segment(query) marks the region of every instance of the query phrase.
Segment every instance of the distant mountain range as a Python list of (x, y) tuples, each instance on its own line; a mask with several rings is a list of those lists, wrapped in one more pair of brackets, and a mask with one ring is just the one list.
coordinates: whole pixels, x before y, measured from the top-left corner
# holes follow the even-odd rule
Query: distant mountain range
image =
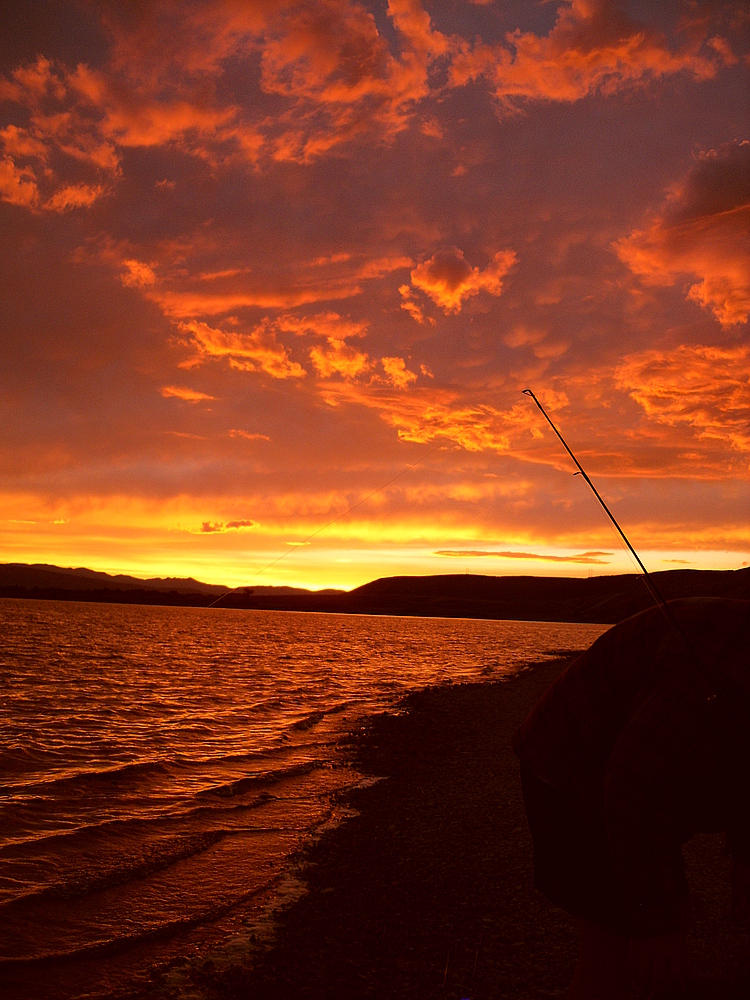
[[(192, 578), (155, 578), (143, 579), (121, 574), (113, 575), (84, 568), (66, 568), (45, 564), (32, 564), (10, 563), (0, 565), (0, 596), (11, 596), (5, 592), (9, 589), (45, 592), (37, 596), (45, 597), (47, 591), (86, 593), (105, 591), (134, 593), (151, 592), (161, 595), (198, 595), (209, 596), (212, 600), (230, 590), (227, 586), (207, 584)], [(339, 594), (345, 592), (332, 589), (316, 592), (301, 588), (282, 586), (261, 586), (240, 589), (245, 593), (261, 595), (290, 596), (316, 593)], [(31, 596), (25, 593), (12, 596)]]
[[(0, 564), (0, 597), (195, 606), (206, 606), (218, 600), (219, 607), (250, 609), (438, 617), (613, 623), (650, 606), (653, 602), (641, 578), (634, 574), (580, 578), (519, 576), (503, 577), (464, 574), (425, 576), (400, 576), (379, 579), (348, 592), (331, 589), (313, 592), (302, 588), (261, 586), (233, 590), (188, 578), (140, 579), (123, 575), (111, 575), (82, 568), (70, 569), (42, 564)], [(750, 599), (750, 567), (732, 571), (673, 570), (652, 574), (665, 599), (693, 596), (718, 596)]]

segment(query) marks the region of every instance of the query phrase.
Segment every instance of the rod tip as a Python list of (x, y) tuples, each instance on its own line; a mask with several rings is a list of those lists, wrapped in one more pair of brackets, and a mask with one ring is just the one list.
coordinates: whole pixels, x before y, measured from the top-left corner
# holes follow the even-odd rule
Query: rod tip
[(523, 390), (522, 389), (522, 393), (527, 395), (532, 396), (534, 395), (532, 390), (527, 388)]

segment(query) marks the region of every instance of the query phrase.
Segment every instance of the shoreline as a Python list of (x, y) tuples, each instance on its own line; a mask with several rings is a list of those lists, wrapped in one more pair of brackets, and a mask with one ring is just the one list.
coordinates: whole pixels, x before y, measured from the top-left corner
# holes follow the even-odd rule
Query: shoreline
[[(510, 735), (569, 659), (537, 663), (511, 678), (494, 682), (429, 687), (401, 699), (399, 713), (369, 716), (349, 736), (345, 748), (356, 771), (382, 780), (343, 794), (340, 801), (356, 813), (303, 850), (295, 874), (308, 890), (274, 913), (274, 934), (219, 953), (200, 955), (188, 968), (155, 970), (152, 990), (129, 995), (164, 1000), (187, 994), (207, 1000), (261, 996), (270, 1000), (329, 997), (398, 998), (564, 998), (577, 956), (577, 937), (572, 919), (532, 887), (532, 850)], [(750, 979), (750, 928), (729, 922), (728, 860), (722, 853), (722, 835), (696, 836), (684, 849), (694, 905), (689, 943), (696, 975), (689, 1000), (737, 1000), (746, 996)]]
[[(0, 563), (0, 598), (151, 606), (207, 608), (220, 605), (223, 610), (287, 611), (391, 616), (613, 624), (652, 606), (652, 599), (636, 573), (588, 577), (489, 576), (478, 574), (445, 574), (380, 578), (349, 591), (304, 591), (292, 593), (268, 593), (266, 588), (229, 589), (217, 596), (215, 585), (205, 585), (193, 580), (160, 580), (142, 581), (127, 577), (114, 577), (90, 571)], [(721, 571), (685, 569), (660, 571), (654, 574), (666, 599), (696, 596), (733, 596), (750, 598), (750, 567)]]

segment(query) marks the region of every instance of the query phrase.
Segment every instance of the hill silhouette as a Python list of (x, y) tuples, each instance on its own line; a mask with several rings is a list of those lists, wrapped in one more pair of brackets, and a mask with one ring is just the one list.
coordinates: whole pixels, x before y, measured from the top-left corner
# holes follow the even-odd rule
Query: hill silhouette
[[(234, 590), (188, 578), (174, 578), (142, 580), (122, 575), (114, 576), (81, 568), (72, 570), (48, 565), (0, 564), (0, 597), (197, 606), (206, 606), (218, 600), (219, 607), (252, 609), (436, 617), (615, 623), (654, 604), (640, 576), (629, 574), (583, 578), (519, 576), (489, 576), (466, 574), (385, 577), (346, 592), (333, 590), (313, 591), (289, 587), (253, 587)], [(750, 599), (750, 567), (731, 571), (673, 570), (652, 574), (665, 599), (694, 596), (717, 596)]]

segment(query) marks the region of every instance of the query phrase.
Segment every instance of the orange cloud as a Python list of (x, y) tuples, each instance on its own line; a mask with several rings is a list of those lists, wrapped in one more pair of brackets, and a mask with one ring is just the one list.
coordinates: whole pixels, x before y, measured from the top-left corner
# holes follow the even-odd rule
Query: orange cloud
[(395, 429), (400, 440), (421, 443), (443, 440), (471, 452), (491, 451), (508, 452), (512, 446), (512, 438), (522, 435), (530, 439), (534, 432), (528, 418), (528, 408), (520, 404), (503, 411), (489, 405), (463, 401), (455, 391), (426, 386), (410, 388), (408, 392), (394, 393), (375, 384), (363, 385), (352, 383), (327, 383), (320, 386), (321, 395), (328, 404), (335, 407), (344, 404), (364, 406), (376, 410), (383, 421)]
[(559, 555), (509, 551), (479, 550), (439, 550), (434, 553), (439, 556), (456, 557), (464, 558), (469, 557), (482, 557), (486, 556), (513, 559), (546, 561), (553, 562), (564, 562), (582, 564), (594, 564), (605, 565), (610, 561), (600, 557), (605, 556), (611, 556), (612, 552), (596, 551), (591, 551), (573, 555)]
[(127, 259), (122, 262), (126, 270), (119, 276), (123, 284), (127, 287), (142, 288), (154, 285), (156, 281), (156, 276), (151, 266), (134, 259)]
[(370, 369), (371, 362), (367, 355), (355, 349), (343, 341), (330, 337), (325, 346), (316, 346), (310, 349), (311, 360), (318, 374), (327, 379), (333, 374), (337, 374), (349, 379), (353, 379)]
[(542, 359), (559, 357), (566, 353), (570, 346), (567, 341), (556, 339), (547, 339), (547, 330), (519, 325), (503, 336), (503, 343), (512, 348), (529, 347), (537, 358)]
[[(430, 18), (417, 0), (390, 0), (387, 10), (399, 39), (400, 57), (393, 56), (372, 15), (358, 4), (327, 2), (303, 4), (290, 11), (267, 38), (262, 57), (261, 88), (267, 93), (280, 95), (292, 101), (298, 111), (288, 126), (284, 122), (278, 134), (271, 138), (274, 159), (308, 162), (366, 131), (378, 130), (389, 139), (406, 126), (412, 106), (429, 94), (428, 72), (431, 65), (448, 50), (448, 39), (432, 29)], [(305, 111), (318, 111), (315, 117)]]
[[(66, 211), (89, 206), (109, 192), (121, 172), (124, 149), (170, 147), (207, 162), (215, 170), (243, 163), (259, 168), (273, 160), (310, 163), (365, 135), (389, 141), (408, 126), (418, 104), (437, 94), (436, 72), (445, 67), (454, 88), (483, 76), (508, 109), (523, 100), (575, 101), (595, 92), (607, 94), (682, 71), (701, 81), (735, 59), (724, 39), (690, 36), (690, 48), (672, 52), (663, 36), (628, 19), (608, 0), (573, 0), (560, 5), (555, 25), (547, 36), (516, 30), (495, 47), (437, 32), (420, 0), (388, 0), (391, 31), (382, 33), (372, 12), (349, 0), (239, 4), (231, 0), (211, 0), (197, 5), (149, 4), (126, 18), (112, 8), (100, 14), (112, 45), (108, 58), (95, 68), (82, 62), (72, 69), (41, 56), (0, 81), (2, 99), (19, 104), (29, 120), (0, 130), (0, 152), (8, 161), (0, 173), (0, 198), (33, 210)], [(239, 66), (252, 78), (261, 69), (253, 100), (226, 83)], [(443, 126), (430, 117), (421, 123), (423, 134), (438, 136)]]
[(232, 368), (248, 371), (263, 371), (277, 379), (305, 377), (306, 371), (302, 366), (290, 359), (284, 346), (279, 344), (269, 321), (265, 319), (249, 333), (228, 332), (210, 327), (205, 322), (193, 321), (180, 324), (180, 328), (198, 353), (187, 364), (199, 364), (210, 358), (226, 358)]
[(224, 139), (225, 127), (237, 117), (238, 109), (232, 105), (222, 108), (212, 106), (204, 100), (165, 98), (164, 94), (148, 86), (149, 81), (130, 72), (131, 86), (128, 95), (124, 96), (114, 77), (81, 64), (66, 79), (67, 86), (86, 102), (98, 108), (104, 114), (99, 123), (99, 130), (108, 140), (124, 147), (146, 147), (160, 145), (182, 139), (187, 135)]
[(342, 318), (337, 312), (316, 313), (310, 316), (299, 316), (292, 314), (282, 314), (276, 319), (275, 323), (279, 330), (300, 335), (310, 334), (340, 341), (353, 337), (361, 338), (365, 336), (369, 325), (368, 321), (354, 321)]
[(723, 328), (747, 322), (750, 309), (750, 257), (747, 244), (747, 234), (750, 229), (750, 141), (728, 143), (699, 157), (692, 171), (670, 192), (664, 209), (645, 230), (639, 230), (614, 244), (617, 253), (633, 272), (650, 284), (673, 285), (682, 275), (693, 275), (700, 280), (690, 286), (687, 294), (690, 299), (711, 310)]
[(36, 208), (40, 199), (38, 188), (34, 174), (30, 168), (18, 167), (11, 157), (5, 155), (0, 162), (0, 198), (4, 201), (19, 206), (32, 209)]
[(470, 452), (489, 450), (504, 452), (510, 450), (510, 441), (501, 413), (492, 407), (485, 405), (447, 405), (435, 400), (428, 401), (416, 399), (400, 407), (394, 400), (381, 409), (381, 417), (396, 429), (400, 440), (425, 443), (440, 439), (451, 442)]
[(359, 280), (375, 279), (398, 270), (404, 269), (412, 266), (413, 262), (410, 257), (402, 256), (390, 257), (386, 256), (381, 258), (366, 261), (355, 270), (355, 277)]
[[(411, 266), (412, 260), (407, 257), (385, 257), (355, 261), (350, 254), (339, 254), (322, 261), (304, 261), (280, 274), (266, 275), (243, 268), (225, 268), (209, 271), (201, 270), (186, 277), (178, 272), (166, 284), (180, 284), (178, 288), (159, 285), (148, 290), (147, 296), (159, 305), (166, 315), (176, 319), (191, 319), (196, 316), (216, 316), (244, 308), (291, 309), (320, 302), (340, 300), (361, 295), (363, 281), (376, 280), (396, 270)], [(180, 247), (175, 249), (184, 270), (184, 255), (191, 247)]]
[(418, 376), (413, 372), (407, 369), (405, 362), (401, 357), (384, 357), (380, 359), (383, 367), (390, 382), (397, 388), (407, 388), (411, 383), (416, 381)]
[[(0, 132), (0, 152), (10, 161), (0, 178), (0, 197), (28, 208), (62, 211), (88, 206), (104, 194), (120, 172), (123, 148), (171, 146), (208, 161), (214, 168), (243, 161), (256, 165), (261, 158), (310, 162), (365, 132), (390, 138), (407, 126), (413, 105), (429, 93), (428, 68), (447, 50), (447, 41), (431, 28), (429, 16), (416, 0), (393, 0), (388, 9), (399, 43), (395, 56), (371, 14), (355, 3), (321, 0), (317, 4), (295, 3), (240, 5), (228, 0), (215, 0), (189, 8), (156, 3), (126, 19), (112, 11), (101, 14), (113, 46), (108, 60), (95, 68), (80, 62), (74, 70), (41, 57), (0, 80), (1, 98), (19, 104), (30, 115), (26, 127), (13, 125)], [(260, 51), (260, 96), (240, 103), (221, 85), (228, 66), (252, 63)], [(76, 162), (88, 177), (73, 177)], [(262, 107), (269, 97), (274, 102), (272, 114)]]
[[(317, 374), (323, 379), (329, 379), (335, 375), (352, 382), (373, 371), (377, 362), (366, 352), (356, 348), (347, 342), (352, 338), (361, 339), (368, 333), (369, 321), (356, 321), (341, 317), (338, 313), (330, 312), (303, 316), (283, 314), (272, 320), (266, 318), (265, 322), (278, 332), (291, 333), (297, 336), (311, 336), (325, 339), (325, 344), (315, 344), (309, 348), (310, 359)], [(399, 388), (406, 388), (419, 377), (407, 368), (404, 359), (397, 357), (385, 357), (380, 359), (386, 381)], [(384, 381), (380, 375), (372, 374), (370, 381)]]
[(161, 395), (166, 398), (173, 397), (192, 403), (199, 402), (205, 400), (213, 400), (215, 397), (187, 387), (171, 386), (166, 386), (161, 389)]
[[(422, 309), (415, 300), (413, 294), (409, 285), (401, 285), (398, 290), (402, 299), (401, 308), (411, 315), (414, 320), (422, 326), (426, 320)], [(428, 316), (427, 321), (434, 325), (434, 320)]]
[(3, 83), (3, 98), (24, 108), (27, 116), (25, 127), (10, 125), (0, 131), (0, 148), (5, 155), (0, 163), (0, 196), (3, 200), (35, 210), (62, 212), (90, 206), (107, 191), (109, 183), (120, 173), (120, 159), (113, 143), (101, 133), (98, 120), (82, 107), (78, 95), (70, 85), (70, 73), (40, 55), (36, 62), (19, 67)]
[(100, 184), (93, 185), (80, 183), (61, 187), (51, 195), (44, 204), (45, 208), (53, 211), (64, 212), (77, 208), (88, 207), (94, 203), (104, 192), (104, 187)]
[(269, 436), (261, 433), (253, 432), (249, 432), (245, 430), (233, 428), (229, 430), (229, 436), (235, 438), (240, 438), (252, 441), (260, 440), (265, 441), (269, 441), (271, 440)]
[(626, 87), (641, 86), (653, 80), (684, 71), (698, 81), (712, 78), (721, 64), (732, 58), (719, 43), (703, 54), (694, 41), (687, 50), (673, 53), (663, 35), (632, 20), (608, 0), (571, 0), (560, 5), (554, 28), (545, 36), (519, 30), (506, 34), (505, 45), (490, 46), (480, 42), (472, 46), (463, 41), (451, 65), (450, 77), (453, 86), (462, 86), (483, 76), (490, 81), (499, 100), (512, 113), (523, 100), (575, 102), (595, 93), (610, 95)]
[(150, 298), (160, 305), (166, 315), (178, 319), (188, 318), (196, 315), (217, 316), (239, 309), (256, 307), (270, 309), (287, 309), (319, 302), (345, 299), (360, 294), (361, 288), (357, 285), (342, 285), (334, 288), (281, 289), (277, 291), (259, 288), (255, 291), (215, 293), (202, 294), (197, 291), (165, 291), (157, 290), (149, 294)]
[(278, 333), (291, 333), (297, 337), (309, 336), (325, 338), (325, 344), (316, 344), (310, 348), (310, 358), (317, 373), (325, 379), (335, 374), (348, 379), (355, 379), (372, 368), (373, 362), (366, 353), (356, 349), (346, 342), (351, 338), (361, 339), (367, 334), (368, 321), (355, 321), (341, 317), (338, 313), (330, 312), (304, 316), (282, 314), (271, 321), (267, 316), (264, 323)]
[(672, 351), (650, 351), (626, 357), (615, 371), (616, 385), (637, 401), (652, 421), (670, 427), (690, 430), (700, 442), (714, 450), (718, 443), (745, 454), (750, 450), (750, 346), (722, 347), (680, 345)]
[[(497, 252), (484, 271), (469, 265), (462, 251), (455, 247), (437, 252), (411, 272), (411, 283), (430, 297), (445, 313), (460, 312), (463, 300), (484, 290), (495, 297), (502, 293), (502, 279), (516, 262), (516, 253), (510, 249)], [(402, 308), (408, 306), (402, 302)]]
[[(281, 333), (323, 338), (325, 342), (313, 344), (309, 349), (310, 359), (317, 375), (326, 380), (334, 376), (353, 382), (374, 370), (377, 361), (347, 341), (352, 338), (361, 339), (367, 333), (368, 322), (343, 318), (336, 313), (321, 313), (310, 316), (282, 315), (274, 319), (266, 316), (249, 334), (217, 329), (197, 320), (179, 324), (180, 329), (197, 353), (181, 363), (181, 367), (194, 367), (208, 358), (227, 358), (232, 368), (251, 371), (262, 370), (277, 378), (304, 377), (306, 371), (299, 363), (290, 360), (287, 350), (276, 338)], [(418, 378), (417, 374), (409, 370), (401, 357), (388, 357), (379, 359), (386, 377), (371, 374), (372, 382), (386, 381), (399, 388), (406, 388)], [(239, 436), (251, 436), (235, 432)], [(427, 369), (423, 372), (432, 377)]]

